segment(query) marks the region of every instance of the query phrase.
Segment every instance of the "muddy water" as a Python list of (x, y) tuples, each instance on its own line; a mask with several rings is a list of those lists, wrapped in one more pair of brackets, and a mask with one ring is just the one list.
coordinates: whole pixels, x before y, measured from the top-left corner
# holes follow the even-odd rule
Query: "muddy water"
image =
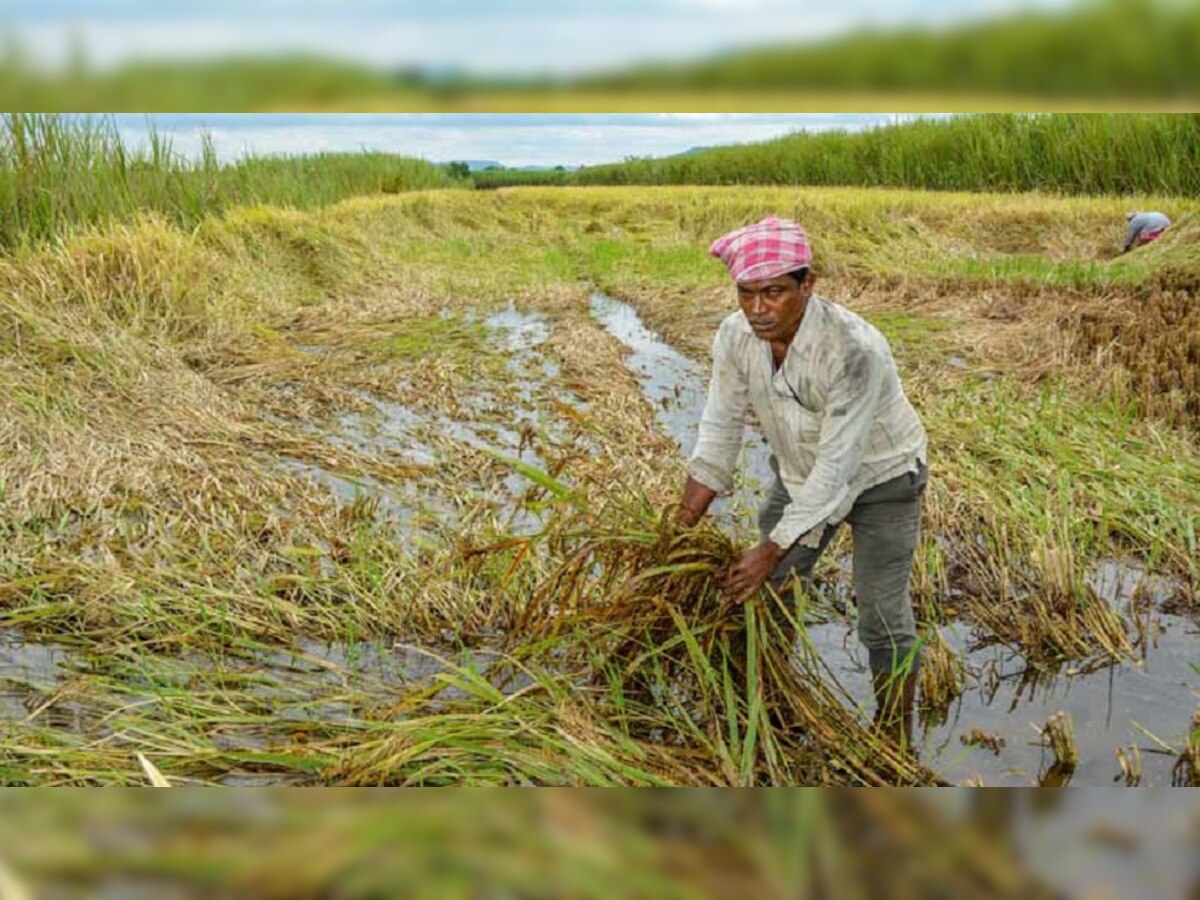
[(11, 629), (0, 629), (0, 722), (24, 719), (37, 708), (36, 697), (51, 693), (67, 670), (73, 654), (67, 648), (50, 644), (26, 643), (18, 631)]
[[(416, 685), (431, 685), (438, 674), (465, 665), (478, 672), (493, 672), (493, 681), (507, 694), (528, 686), (530, 677), (507, 666), (496, 652), (486, 649), (437, 651), (389, 639), (332, 644), (298, 637), (293, 646), (214, 657), (188, 652), (172, 658), (169, 667), (175, 680), (186, 679), (198, 695), (220, 688), (227, 678), (252, 676), (254, 682), (243, 685), (246, 695), (271, 707), (270, 720), (218, 723), (206, 732), (214, 749), (231, 752), (285, 750), (292, 742), (297, 725), (354, 729), (368, 726), (367, 709)], [(86, 693), (64, 697), (58, 692), (89, 665), (84, 655), (75, 648), (47, 642), (28, 641), (15, 629), (0, 629), (0, 745), (10, 722), (16, 735), (23, 724), (60, 729), (66, 733), (110, 740), (114, 735), (106, 720), (112, 698), (91, 702)], [(301, 773), (244, 769), (235, 764), (215, 780), (225, 786), (264, 786), (308, 783), (312, 777)], [(135, 678), (129, 683), (131, 708), (156, 696), (156, 688)], [(467, 696), (461, 688), (445, 684), (433, 702), (449, 701)]]
[[(948, 644), (966, 659), (968, 689), (951, 707), (945, 722), (926, 726), (920, 749), (923, 760), (953, 783), (975, 778), (990, 786), (1037, 785), (1052, 761), (1040, 745), (1038, 730), (1050, 715), (1063, 709), (1072, 716), (1081, 759), (1070, 784), (1109, 786), (1120, 771), (1115, 755), (1118, 748), (1141, 748), (1145, 785), (1169, 785), (1175, 756), (1184, 743), (1192, 711), (1200, 701), (1200, 676), (1191, 664), (1200, 662), (1196, 622), (1159, 612), (1152, 615), (1155, 636), (1142, 661), (1083, 672), (1067, 665), (1055, 673), (1031, 668), (1020, 655), (1002, 646), (981, 647), (986, 637), (959, 623), (941, 629)], [(626, 363), (641, 380), (645, 394), (659, 410), (658, 423), (688, 454), (696, 439), (696, 429), (704, 404), (708, 374), (704, 366), (679, 354), (644, 327), (633, 307), (599, 294), (592, 299), (592, 315), (630, 350)], [(867, 660), (849, 620), (811, 625), (808, 635), (841, 684), (868, 717), (873, 706)], [(1118, 608), (1127, 608), (1139, 584), (1159, 603), (1171, 599), (1172, 583), (1121, 560), (1101, 560), (1088, 578), (1094, 590)], [(725, 511), (726, 521), (743, 534), (753, 534), (753, 493), (769, 477), (760, 435), (748, 426), (742, 476), (744, 501)], [(1001, 752), (963, 744), (960, 737), (977, 728), (1004, 740)], [(838, 587), (847, 596), (848, 583)]]
[[(540, 314), (524, 312), (511, 305), (482, 319), (496, 345), (507, 355), (506, 368), (513, 377), (517, 400), (492, 396), (483, 386), (461, 399), (479, 420), (459, 420), (443, 414), (416, 410), (360, 390), (355, 397), (374, 409), (374, 414), (345, 413), (327, 427), (313, 429), (326, 442), (369, 456), (391, 454), (407, 462), (435, 467), (448, 449), (430, 438), (445, 438), (476, 449), (498, 453), (543, 470), (548, 468), (530, 435), (545, 443), (558, 443), (566, 438), (560, 423), (538, 410), (538, 393), (558, 375), (558, 366), (538, 349), (550, 336), (549, 325)], [(310, 463), (287, 459), (283, 464), (291, 472), (324, 485), (344, 504), (363, 496), (378, 500), (381, 517), (391, 518), (409, 537), (434, 521), (443, 524), (455, 522), (459, 512), (435, 489), (412, 482), (388, 486), (369, 476), (336, 474)], [(541, 517), (517, 503), (531, 483), (517, 472), (511, 472), (476, 497), (495, 506), (513, 533), (529, 533), (541, 527)], [(572, 404), (573, 398), (556, 391), (562, 401)]]

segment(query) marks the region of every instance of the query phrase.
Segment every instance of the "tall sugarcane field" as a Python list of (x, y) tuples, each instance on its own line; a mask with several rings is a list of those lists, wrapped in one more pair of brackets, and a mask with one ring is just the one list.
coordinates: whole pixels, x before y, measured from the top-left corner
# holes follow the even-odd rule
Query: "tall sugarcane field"
[[(11, 116), (5, 125), (0, 199), (0, 783), (14, 785), (774, 786), (779, 785), (1200, 785), (1200, 299), (1200, 219), (1194, 194), (1168, 184), (1161, 194), (1062, 191), (948, 192), (866, 186), (559, 184), (482, 190), (427, 163), (374, 156), (182, 166), (163, 147), (143, 159), (116, 153), (102, 131), (73, 137), (70, 122)], [(758, 540), (756, 512), (771, 475), (757, 421), (748, 420), (734, 488), (692, 527), (676, 515), (708, 388), (714, 332), (739, 304), (725, 268), (706, 253), (712, 238), (770, 214), (802, 221), (811, 236), (818, 293), (863, 317), (886, 337), (909, 399), (927, 430), (929, 479), (910, 587), (922, 654), (912, 746), (898, 746), (873, 727), (871, 671), (857, 637), (850, 534), (839, 532), (808, 583), (736, 603), (724, 588), (729, 563)], [(1160, 209), (1173, 223), (1155, 242), (1118, 254), (1127, 211)]]

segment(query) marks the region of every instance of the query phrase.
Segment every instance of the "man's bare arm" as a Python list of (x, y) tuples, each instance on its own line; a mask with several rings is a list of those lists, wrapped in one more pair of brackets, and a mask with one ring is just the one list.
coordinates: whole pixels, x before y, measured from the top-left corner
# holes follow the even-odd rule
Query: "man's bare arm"
[(716, 495), (715, 491), (690, 476), (685, 487), (680, 505), (678, 519), (681, 524), (687, 527), (694, 525), (705, 513)]

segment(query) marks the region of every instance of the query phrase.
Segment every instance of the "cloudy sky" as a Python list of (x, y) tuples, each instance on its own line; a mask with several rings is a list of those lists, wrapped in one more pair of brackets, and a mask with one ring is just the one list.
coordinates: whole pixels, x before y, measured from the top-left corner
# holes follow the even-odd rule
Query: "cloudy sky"
[(619, 67), (638, 61), (691, 59), (730, 48), (825, 37), (866, 26), (887, 28), (903, 24), (940, 25), (1008, 13), (1025, 8), (1053, 9), (1073, 5), (1072, 0), (813, 0), (172, 0), (7, 0), (0, 5), (0, 19), (36, 57), (51, 62), (61, 61), (74, 40), (82, 45), (91, 64), (104, 67), (134, 57), (181, 58), (233, 52), (309, 51), (386, 67), (413, 66), (431, 70), (456, 70), (485, 75), (546, 73), (563, 75)]
[(169, 138), (175, 151), (193, 156), (199, 152), (203, 133), (211, 134), (219, 156), (227, 161), (245, 154), (299, 154), (326, 151), (380, 150), (419, 157), (438, 162), (460, 159), (493, 160), (509, 166), (540, 165), (580, 165), (623, 160), (626, 156), (657, 156), (677, 153), (694, 147), (757, 141), (800, 130), (858, 129), (900, 121), (905, 117), (892, 113), (839, 114), (643, 113), (598, 114), (442, 113), (406, 114), (219, 114), (122, 114), (112, 117), (127, 144), (144, 147), (151, 129)]

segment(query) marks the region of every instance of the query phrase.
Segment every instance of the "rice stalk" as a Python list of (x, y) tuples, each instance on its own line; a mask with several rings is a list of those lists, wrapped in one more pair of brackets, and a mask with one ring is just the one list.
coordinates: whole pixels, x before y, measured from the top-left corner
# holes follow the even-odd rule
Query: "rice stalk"
[(153, 763), (150, 762), (140, 751), (136, 756), (138, 762), (145, 773), (152, 787), (159, 788), (167, 788), (172, 787), (170, 783), (162, 774)]
[(1172, 774), (1172, 785), (1177, 786), (1200, 786), (1200, 707), (1192, 715), (1191, 726), (1186, 738), (1185, 745), (1173, 767)]
[(1049, 747), (1053, 755), (1055, 766), (1063, 772), (1072, 772), (1078, 763), (1078, 753), (1075, 741), (1073, 726), (1070, 715), (1063, 710), (1050, 716), (1043, 726), (1042, 733), (1044, 745)]

